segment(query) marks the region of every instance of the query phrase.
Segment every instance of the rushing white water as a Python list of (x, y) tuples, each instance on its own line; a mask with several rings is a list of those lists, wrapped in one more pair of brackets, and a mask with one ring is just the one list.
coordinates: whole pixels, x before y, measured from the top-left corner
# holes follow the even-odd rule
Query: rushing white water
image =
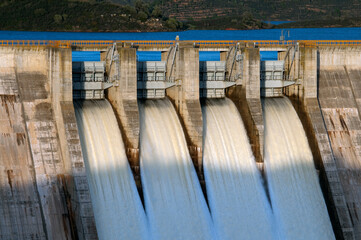
[(260, 174), (257, 168), (240, 114), (231, 100), (227, 99), (207, 99), (202, 107), (204, 128), (204, 145), (203, 162), (208, 200), (210, 207), (214, 224), (219, 236), (223, 240), (243, 239), (258, 240), (275, 239), (276, 235), (274, 227), (274, 222), (270, 205), (266, 195)]
[(75, 109), (82, 149), (84, 157), (96, 224), (99, 239), (107, 240), (118, 239), (140, 240), (147, 239), (148, 234), (146, 218), (127, 159), (124, 146), (119, 128), (113, 111), (109, 103), (105, 100), (91, 101), (75, 102)]
[(264, 150), (265, 166), (272, 205), (274, 214), (283, 239), (296, 240), (328, 240), (335, 239), (315, 168), (311, 151), (302, 125), (290, 101), (286, 98), (266, 98), (263, 102), (263, 109), (265, 124), (265, 148)]
[(141, 124), (140, 129), (140, 156), (141, 174), (145, 204), (147, 216), (149, 220), (150, 228), (154, 239), (161, 240), (184, 240), (207, 240), (214, 239), (213, 229), (210, 215), (194, 168), (190, 157), (182, 128), (176, 113), (172, 105), (168, 99), (163, 100), (147, 100), (143, 103), (139, 103)]

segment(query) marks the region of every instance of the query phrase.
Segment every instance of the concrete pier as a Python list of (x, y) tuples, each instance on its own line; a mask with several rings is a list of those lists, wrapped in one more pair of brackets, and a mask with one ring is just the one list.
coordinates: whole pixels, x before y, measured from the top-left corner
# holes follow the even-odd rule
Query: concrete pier
[(240, 69), (242, 78), (238, 80), (238, 84), (228, 89), (227, 95), (236, 105), (240, 112), (246, 128), (250, 141), (253, 153), (258, 163), (262, 166), (263, 159), (263, 155), (264, 129), (262, 109), (260, 95), (260, 58), (259, 49), (253, 48), (243, 48), (241, 51), (244, 55), (242, 63), (243, 65)]
[(166, 93), (173, 103), (180, 118), (182, 125), (184, 128), (186, 138), (191, 156), (199, 177), (202, 182), (203, 180), (202, 158), (203, 140), (203, 125), (202, 114), (199, 95), (199, 50), (191, 44), (184, 44), (180, 43), (176, 54), (174, 66), (174, 76), (176, 84), (174, 87), (167, 89)]
[(136, 179), (138, 187), (140, 186), (139, 152), (139, 114), (137, 98), (137, 67), (136, 48), (118, 47), (115, 54), (116, 59), (112, 64), (112, 68), (109, 77), (113, 83), (114, 86), (107, 90), (107, 98), (111, 104), (115, 111), (118, 122), (121, 129), (123, 140), (126, 148), (126, 152), (132, 170)]

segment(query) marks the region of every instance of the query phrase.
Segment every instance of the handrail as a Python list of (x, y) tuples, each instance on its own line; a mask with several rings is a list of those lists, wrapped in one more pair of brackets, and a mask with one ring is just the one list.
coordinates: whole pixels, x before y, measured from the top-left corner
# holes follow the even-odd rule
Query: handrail
[[(123, 40), (119, 41), (105, 40), (0, 40), (0, 46), (25, 47), (47, 46), (64, 48), (77, 47), (107, 47), (116, 43), (120, 46), (125, 45), (135, 46), (145, 48), (159, 47), (160, 48), (167, 48), (175, 45), (177, 41), (169, 40)], [(324, 46), (361, 46), (361, 40), (290, 40), (286, 41), (272, 40), (216, 40), (188, 40), (186, 41), (178, 41), (184, 43), (190, 43), (199, 48), (227, 48), (239, 44), (251, 45), (261, 47), (286, 47), (296, 45), (297, 43), (301, 46), (311, 47)]]

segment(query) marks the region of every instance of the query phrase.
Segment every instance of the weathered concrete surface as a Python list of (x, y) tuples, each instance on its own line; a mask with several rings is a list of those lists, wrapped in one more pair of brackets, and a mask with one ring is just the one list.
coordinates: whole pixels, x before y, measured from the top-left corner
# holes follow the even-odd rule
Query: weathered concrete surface
[(166, 90), (166, 93), (173, 103), (178, 114), (183, 127), (191, 156), (199, 177), (202, 182), (203, 180), (202, 156), (203, 142), (203, 124), (201, 107), (199, 97), (199, 50), (191, 44), (188, 45), (183, 43), (179, 45), (178, 51), (176, 55), (174, 70), (173, 68), (176, 84), (177, 85)]
[(46, 235), (45, 224), (42, 213), (40, 200), (35, 179), (34, 167), (31, 155), (28, 136), (23, 115), (23, 111), (18, 86), (16, 79), (16, 69), (14, 65), (15, 57), (14, 51), (9, 49), (0, 49), (0, 151), (0, 239), (46, 239)]
[(361, 66), (361, 48), (357, 47), (339, 47), (335, 48), (319, 48), (319, 98), (322, 111), (325, 120), (337, 166), (344, 192), (347, 206), (352, 222), (355, 239), (361, 239), (361, 219), (359, 219), (361, 212), (361, 179), (360, 175), (361, 165), (361, 123), (360, 114), (358, 106), (358, 84), (361, 80), (356, 73)]
[(111, 70), (109, 74), (110, 79), (114, 81), (115, 87), (109, 88), (106, 94), (107, 98), (111, 104), (115, 111), (117, 119), (121, 129), (123, 140), (125, 144), (127, 156), (136, 181), (139, 188), (140, 186), (139, 151), (139, 130), (140, 132), (139, 113), (137, 99), (137, 67), (136, 48), (125, 48), (119, 47), (117, 50), (118, 60), (114, 62)]
[(52, 104), (54, 107), (54, 111), (62, 153), (65, 168), (66, 172), (64, 176), (60, 175), (59, 177), (64, 187), (64, 196), (67, 206), (72, 233), (72, 238), (79, 239), (97, 239), (97, 235), (93, 213), (91, 202), (90, 194), (86, 177), (86, 171), (81, 149), (79, 136), (75, 116), (73, 104), (72, 83), (72, 58), (70, 49), (58, 49), (52, 54), (50, 54), (49, 64), (51, 67), (50, 79), (52, 84)]
[[(318, 53), (316, 48), (310, 48), (300, 47), (297, 52), (296, 48), (291, 48), (287, 58), (286, 56), (286, 52), (279, 53), (278, 57), (281, 61), (285, 59), (285, 74), (289, 74), (289, 78), (295, 80), (296, 84), (288, 87), (284, 90), (285, 94), (289, 96), (295, 95), (301, 98), (317, 98), (317, 69)], [(294, 60), (292, 64), (293, 55), (294, 55)], [(296, 53), (294, 54), (295, 49)], [(306, 94), (306, 96), (303, 95)]]
[(337, 239), (354, 239), (353, 234), (352, 225), (340, 179), (335, 160), (322, 114), (317, 98), (310, 98), (300, 99), (294, 96), (291, 99), (303, 125), (313, 154), (316, 169), (320, 171), (320, 183), (327, 205), (334, 231)]
[[(82, 159), (79, 142), (72, 103), (71, 62), (71, 49), (56, 49), (39, 47), (37, 48), (0, 48), (0, 55), (0, 95), (5, 96), (3, 107), (11, 118), (7, 119), (16, 130), (12, 132), (18, 136), (11, 141), (7, 141), (6, 151), (16, 154), (16, 159), (7, 153), (3, 159), (13, 165), (1, 164), (1, 168), (5, 167), (8, 174), (8, 179), (13, 187), (14, 194), (18, 195), (16, 206), (8, 206), (8, 211), (20, 214), (25, 211), (24, 217), (9, 216), (5, 222), (15, 227), (1, 233), (9, 234), (9, 230), (13, 231), (17, 225), (22, 224), (27, 227), (18, 230), (18, 234), (26, 235), (29, 227), (33, 228), (31, 237), (19, 237), (19, 239), (93, 239), (97, 237), (91, 209), (85, 209), (91, 204), (88, 190), (81, 191), (87, 183), (77, 181), (78, 177), (85, 176), (85, 168), (80, 163)], [(27, 181), (27, 188), (19, 190), (23, 181)], [(29, 213), (32, 217), (32, 224), (26, 223)], [(7, 236), (1, 239), (18, 239), (13, 237)], [(8, 128), (4, 122), (0, 128)], [(30, 193), (36, 190), (36, 198)], [(26, 199), (22, 200), (23, 194), (28, 194)], [(5, 94), (12, 96), (9, 101)], [(22, 177), (21, 182), (17, 177)]]
[(253, 153), (257, 162), (262, 166), (263, 158), (264, 128), (261, 100), (260, 97), (260, 57), (259, 50), (255, 48), (244, 48), (242, 51), (244, 52), (243, 65), (242, 82), (242, 86), (237, 85), (228, 89), (227, 91), (227, 95), (236, 105), (243, 119), (250, 141)]
[(351, 88), (347, 75), (343, 67), (337, 68), (336, 66), (331, 70), (326, 70), (320, 69), (320, 75), (319, 79), (320, 87), (319, 94), (320, 104), (328, 132), (341, 181), (343, 187), (347, 205), (350, 214), (354, 229), (355, 239), (361, 238), (361, 223), (358, 217), (361, 213), (361, 186), (359, 173), (361, 169), (361, 124), (357, 107), (355, 100), (352, 95)]
[(348, 66), (357, 69), (354, 61), (358, 59), (355, 49), (337, 48), (319, 48), (318, 52), (315, 48), (300, 48), (300, 70), (301, 84), (290, 88), (285, 91), (292, 99), (297, 111), (306, 130), (315, 161), (316, 166), (320, 171), (320, 180), (328, 207), (335, 233), (338, 239), (360, 239), (360, 223), (358, 219), (360, 208), (359, 168), (360, 156), (361, 124), (351, 82), (356, 80), (351, 80), (347, 71)]

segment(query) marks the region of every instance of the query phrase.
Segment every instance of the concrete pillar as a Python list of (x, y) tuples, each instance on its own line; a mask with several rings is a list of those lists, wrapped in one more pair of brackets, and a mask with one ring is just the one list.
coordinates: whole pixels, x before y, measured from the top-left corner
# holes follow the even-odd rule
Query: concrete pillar
[(161, 60), (163, 61), (167, 61), (169, 53), (171, 52), (169, 51), (162, 51), (161, 54)]
[(317, 98), (317, 49), (315, 48), (303, 48), (302, 51), (304, 58), (303, 64), (301, 65), (303, 68), (303, 80), (304, 94), (304, 98)]
[(52, 89), (52, 102), (61, 148), (64, 164), (66, 170), (64, 175), (58, 176), (64, 187), (64, 195), (68, 211), (70, 224), (72, 227), (72, 236), (81, 239), (92, 239), (97, 238), (97, 234), (90, 195), (85, 166), (82, 154), (78, 131), (73, 104), (72, 83), (72, 54), (71, 49), (51, 49), (49, 56), (50, 72), (50, 77)]
[(139, 133), (140, 129), (139, 114), (137, 99), (137, 67), (136, 48), (117, 47), (117, 53), (120, 59), (114, 62), (113, 62), (111, 71), (108, 76), (114, 81), (114, 87), (109, 88), (106, 96), (114, 109), (122, 134), (123, 140), (125, 144), (127, 156), (132, 170), (138, 186), (140, 186), (139, 151)]
[(261, 164), (263, 161), (263, 153), (264, 131), (262, 108), (260, 96), (260, 56), (259, 49), (255, 48), (245, 48), (241, 50), (244, 54), (243, 62), (242, 85), (237, 85), (227, 90), (227, 95), (236, 105), (243, 119), (250, 141), (253, 153), (257, 162)]
[(224, 52), (220, 52), (220, 61), (226, 61), (228, 53), (228, 51)]
[(202, 160), (203, 124), (201, 107), (199, 99), (199, 50), (191, 44), (184, 43), (180, 43), (176, 58), (174, 69), (174, 74), (176, 81), (176, 86), (167, 89), (166, 93), (173, 103), (179, 116), (184, 129), (186, 138), (191, 156), (201, 182), (203, 179)]

